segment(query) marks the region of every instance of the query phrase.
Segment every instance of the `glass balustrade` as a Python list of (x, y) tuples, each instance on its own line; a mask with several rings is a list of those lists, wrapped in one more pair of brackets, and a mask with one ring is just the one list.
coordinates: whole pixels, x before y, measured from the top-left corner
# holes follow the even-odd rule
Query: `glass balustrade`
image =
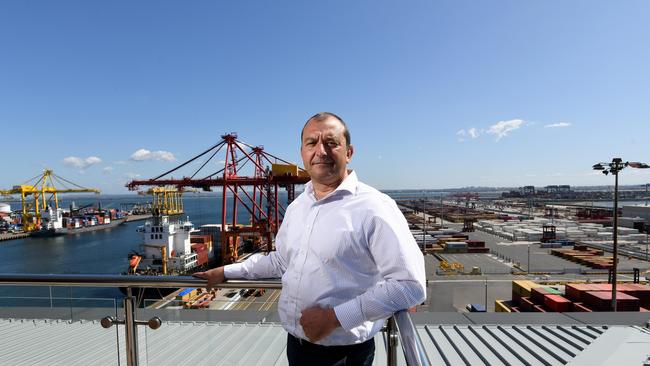
[[(3, 347), (12, 351), (0, 357), (0, 363), (6, 364), (19, 358), (26, 364), (44, 362), (54, 356), (61, 360), (69, 359), (82, 364), (147, 365), (196, 363), (209, 357), (220, 357), (244, 364), (260, 361), (246, 359), (259, 356), (259, 352), (248, 352), (255, 347), (265, 347), (261, 357), (269, 357), (269, 365), (275, 362), (272, 358), (284, 357), (286, 334), (280, 325), (277, 313), (277, 301), (282, 286), (278, 280), (262, 281), (229, 281), (210, 291), (204, 289), (205, 281), (191, 277), (155, 276), (63, 275), (0, 274), (0, 329), (0, 333), (12, 332), (11, 342)], [(381, 334), (376, 337), (377, 349), (376, 365), (429, 365), (424, 348), (407, 312), (403, 311), (392, 316)], [(79, 297), (80, 294), (106, 293), (105, 288), (126, 289), (127, 296), (111, 298)], [(22, 348), (27, 352), (29, 339), (44, 336), (54, 339), (41, 349), (18, 354)], [(148, 291), (168, 288), (184, 289), (171, 294), (164, 299), (148, 300), (144, 294)], [(71, 342), (72, 337), (66, 338), (71, 332), (84, 332), (83, 341)], [(34, 327), (17, 326), (19, 322), (33, 321)], [(8, 296), (16, 289), (30, 296)]]

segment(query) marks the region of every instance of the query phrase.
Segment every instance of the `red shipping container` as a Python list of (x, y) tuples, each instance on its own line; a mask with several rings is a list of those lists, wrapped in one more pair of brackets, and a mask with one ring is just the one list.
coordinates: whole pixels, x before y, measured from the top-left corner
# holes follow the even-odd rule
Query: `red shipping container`
[(582, 302), (582, 296), (585, 291), (591, 290), (590, 284), (567, 284), (565, 287), (565, 293), (567, 298), (575, 302)]
[(520, 306), (522, 311), (528, 312), (532, 312), (535, 305), (528, 297), (522, 297), (520, 300)]
[(466, 242), (468, 246), (468, 248), (482, 248), (485, 246), (485, 242), (484, 241), (468, 240)]
[(550, 294), (547, 290), (542, 287), (536, 287), (532, 289), (531, 294), (531, 300), (536, 304), (544, 304), (544, 298), (545, 296)]
[(573, 311), (576, 312), (591, 312), (593, 311), (583, 304), (578, 302), (574, 303), (573, 304)]
[[(627, 284), (624, 288), (619, 291), (635, 297), (639, 299), (639, 303), (641, 307), (650, 307), (650, 287), (640, 284)], [(618, 286), (616, 290), (619, 290)]]
[[(584, 303), (592, 309), (598, 311), (607, 311), (611, 310), (612, 296), (611, 291), (590, 291), (584, 293)], [(616, 292), (617, 304), (617, 311), (639, 311), (639, 299), (621, 292)]]
[(612, 289), (612, 285), (610, 284), (592, 284), (592, 289), (593, 287), (594, 291), (610, 291), (610, 293)]
[(489, 253), (490, 251), (490, 249), (489, 248), (481, 247), (470, 247), (467, 249), (468, 253)]
[(543, 306), (539, 305), (534, 305), (533, 309), (535, 313), (536, 312), (540, 312), (545, 313), (546, 311)]
[(546, 295), (544, 299), (544, 305), (551, 310), (557, 312), (567, 312), (571, 310), (571, 301), (559, 295)]
[(581, 292), (582, 292), (584, 288), (583, 284), (566, 284), (565, 289), (565, 296), (573, 301), (579, 302), (580, 300)]

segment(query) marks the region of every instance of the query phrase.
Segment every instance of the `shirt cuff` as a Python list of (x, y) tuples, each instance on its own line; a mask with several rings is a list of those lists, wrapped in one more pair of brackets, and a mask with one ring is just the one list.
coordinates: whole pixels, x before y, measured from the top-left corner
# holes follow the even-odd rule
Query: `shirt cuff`
[(244, 263), (234, 263), (236, 264), (232, 264), (224, 266), (224, 275), (226, 279), (233, 279), (242, 278), (244, 277), (243, 264)]
[(353, 299), (349, 301), (341, 304), (334, 307), (335, 314), (342, 328), (346, 330), (350, 330), (362, 324), (365, 320), (363, 316), (361, 307), (359, 299)]

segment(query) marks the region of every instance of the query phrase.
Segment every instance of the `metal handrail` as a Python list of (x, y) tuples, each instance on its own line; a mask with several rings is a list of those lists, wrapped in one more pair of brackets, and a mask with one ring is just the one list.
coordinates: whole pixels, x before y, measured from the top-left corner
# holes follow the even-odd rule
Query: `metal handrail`
[(399, 337), (402, 348), (408, 366), (430, 366), (431, 363), (427, 355), (421, 339), (411, 319), (410, 314), (405, 310), (394, 313), (393, 317), (396, 323)]
[[(0, 285), (45, 286), (88, 287), (124, 287), (128, 288), (141, 287), (161, 288), (178, 287), (206, 287), (208, 281), (190, 276), (161, 276), (129, 275), (102, 275), (58, 274), (0, 274)], [(219, 288), (235, 288), (250, 287), (272, 289), (281, 289), (282, 285), (280, 280), (269, 279), (252, 281), (244, 280), (230, 280), (213, 286)]]
[[(102, 320), (102, 326), (110, 326), (114, 324), (124, 324), (126, 329), (127, 362), (129, 366), (138, 365), (137, 346), (137, 325), (142, 324), (160, 323), (160, 319), (152, 319), (148, 322), (140, 321), (135, 319), (135, 298), (131, 295), (132, 289), (144, 287), (156, 288), (183, 287), (207, 287), (207, 280), (189, 276), (100, 275), (76, 274), (14, 274), (0, 273), (0, 285), (39, 286), (94, 287), (122, 287), (127, 288), (127, 295), (124, 299), (125, 319), (120, 320), (108, 318)], [(427, 366), (431, 365), (419, 335), (414, 327), (409, 313), (404, 310), (395, 313), (388, 321), (387, 331), (389, 340), (387, 349), (389, 366), (396, 365), (395, 352), (400, 342), (408, 366)], [(282, 289), (282, 282), (277, 279), (265, 279), (263, 280), (230, 280), (213, 286), (217, 288), (251, 288)]]

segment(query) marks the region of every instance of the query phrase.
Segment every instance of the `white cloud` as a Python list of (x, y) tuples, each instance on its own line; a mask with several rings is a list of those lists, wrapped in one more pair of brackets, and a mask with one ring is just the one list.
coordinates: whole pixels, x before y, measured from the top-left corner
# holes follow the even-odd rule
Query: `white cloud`
[(518, 119), (503, 121), (499, 121), (499, 122), (489, 127), (487, 131), (488, 134), (492, 134), (496, 136), (496, 141), (498, 141), (502, 138), (508, 136), (509, 133), (515, 130), (520, 128), (521, 126), (525, 124), (525, 121)]
[(155, 160), (164, 161), (172, 161), (176, 160), (172, 152), (164, 151), (151, 151), (142, 148), (136, 151), (131, 155), (130, 160), (135, 161)]
[(466, 131), (464, 129), (460, 129), (462, 130), (457, 131), (456, 135), (458, 136), (458, 142), (463, 142), (465, 141)]
[(84, 170), (91, 166), (96, 164), (101, 163), (102, 160), (98, 157), (92, 156), (86, 158), (82, 158), (73, 156), (70, 156), (63, 159), (63, 163), (68, 166), (76, 168), (82, 170)]
[(111, 166), (107, 166), (102, 169), (102, 172), (105, 174), (109, 174), (115, 169)]
[(479, 131), (475, 128), (473, 127), (468, 130), (468, 135), (473, 139), (479, 137)]
[(135, 179), (141, 177), (141, 175), (136, 173), (130, 172), (126, 173), (125, 176), (129, 179)]
[(562, 128), (571, 126), (571, 123), (561, 122), (560, 123), (556, 123), (543, 126), (545, 127), (543, 128)]

